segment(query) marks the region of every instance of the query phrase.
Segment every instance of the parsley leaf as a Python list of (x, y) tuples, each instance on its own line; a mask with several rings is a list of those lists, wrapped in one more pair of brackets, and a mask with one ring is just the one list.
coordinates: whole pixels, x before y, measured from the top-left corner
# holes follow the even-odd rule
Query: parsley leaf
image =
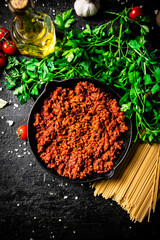
[(75, 20), (73, 17), (72, 13), (73, 11), (73, 9), (68, 10), (70, 11), (64, 12), (63, 11), (62, 15), (58, 14), (57, 15), (54, 22), (59, 30), (64, 31), (65, 29), (70, 27), (71, 25)]

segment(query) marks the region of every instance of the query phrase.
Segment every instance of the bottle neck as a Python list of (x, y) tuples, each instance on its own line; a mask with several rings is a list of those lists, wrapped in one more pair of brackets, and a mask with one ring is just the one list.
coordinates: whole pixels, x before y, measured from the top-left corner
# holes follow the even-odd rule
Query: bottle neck
[(35, 11), (32, 7), (28, 7), (28, 8), (21, 12), (17, 12), (17, 14), (15, 11), (15, 13), (17, 16), (17, 18), (22, 19), (20, 20), (25, 21), (31, 19), (35, 16), (36, 12)]
[(34, 23), (32, 22), (35, 15), (35, 10), (33, 8), (29, 7), (24, 11), (22, 12), (17, 14), (17, 18), (18, 22), (17, 29), (23, 29), (24, 32), (28, 32), (32, 31), (32, 26), (33, 28)]

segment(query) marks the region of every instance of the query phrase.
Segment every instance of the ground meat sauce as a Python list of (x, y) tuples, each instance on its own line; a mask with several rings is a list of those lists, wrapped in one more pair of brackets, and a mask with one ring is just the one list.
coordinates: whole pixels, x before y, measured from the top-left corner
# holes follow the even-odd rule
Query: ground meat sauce
[(103, 92), (93, 84), (87, 82), (80, 82), (72, 89), (59, 87), (51, 93), (49, 98), (44, 101), (44, 104), (40, 113), (35, 114), (35, 121), (33, 125), (36, 127), (36, 132), (37, 148), (41, 158), (47, 165), (48, 168), (53, 168), (61, 175), (69, 178), (70, 179), (82, 179), (94, 173), (105, 173), (111, 170), (111, 169), (114, 164), (114, 160), (120, 152), (123, 144), (122, 135), (128, 128), (125, 124), (125, 117), (123, 112), (121, 112), (116, 99), (111, 99), (107, 93)]

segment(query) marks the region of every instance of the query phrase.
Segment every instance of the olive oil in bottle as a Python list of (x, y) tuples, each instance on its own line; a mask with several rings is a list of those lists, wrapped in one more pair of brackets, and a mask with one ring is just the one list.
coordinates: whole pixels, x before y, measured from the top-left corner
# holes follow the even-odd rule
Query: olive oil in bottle
[(11, 37), (12, 39), (15, 43), (19, 51), (22, 55), (26, 55), (33, 56), (39, 58), (43, 58), (54, 51), (55, 44), (56, 42), (56, 38), (55, 29), (50, 17), (47, 14), (39, 12), (34, 10), (34, 5), (32, 0), (10, 0), (9, 3), (9, 7), (10, 9), (16, 16), (13, 21), (11, 29)]

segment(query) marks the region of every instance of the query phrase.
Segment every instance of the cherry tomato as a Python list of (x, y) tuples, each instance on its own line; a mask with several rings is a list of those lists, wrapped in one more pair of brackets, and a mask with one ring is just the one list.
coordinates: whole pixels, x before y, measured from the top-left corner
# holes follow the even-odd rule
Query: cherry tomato
[(2, 47), (2, 43), (0, 41), (0, 51)]
[(1, 68), (5, 66), (7, 61), (5, 56), (1, 53), (0, 54), (0, 68)]
[(19, 138), (23, 140), (27, 140), (27, 125), (22, 125), (19, 127), (18, 128), (16, 132)]
[(142, 16), (143, 12), (142, 14), (142, 10), (139, 6), (135, 6), (135, 8), (134, 6), (129, 14), (130, 19), (135, 20), (135, 21), (138, 20), (138, 17)]
[(2, 50), (7, 54), (9, 55), (13, 55), (16, 51), (17, 48), (16, 47), (15, 43), (13, 41), (9, 40), (8, 40), (4, 42), (2, 46)]
[(9, 38), (9, 31), (4, 27), (0, 27), (0, 40), (5, 39), (5, 40)]

